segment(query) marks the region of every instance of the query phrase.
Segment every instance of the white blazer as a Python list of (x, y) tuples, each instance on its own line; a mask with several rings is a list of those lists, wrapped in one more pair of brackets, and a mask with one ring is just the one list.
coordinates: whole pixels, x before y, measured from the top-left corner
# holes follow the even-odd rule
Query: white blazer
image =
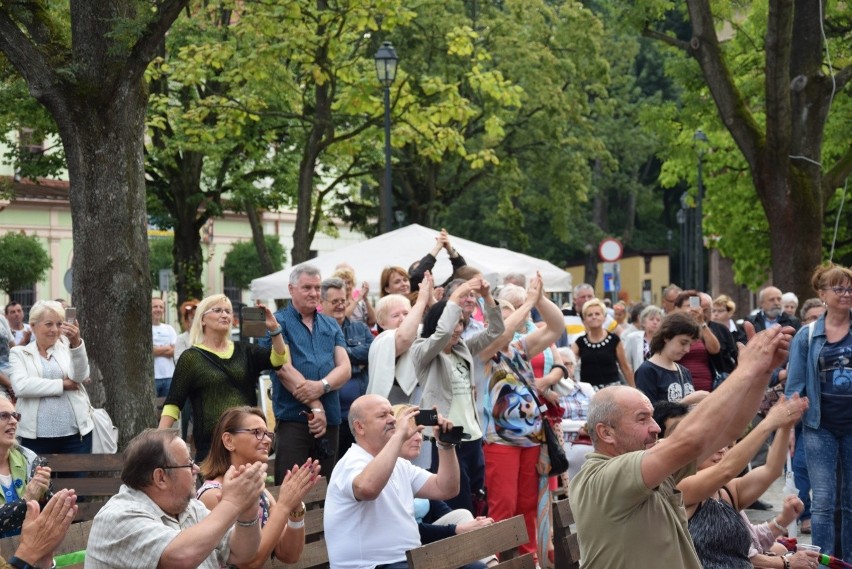
[[(42, 366), (36, 342), (32, 342), (25, 346), (16, 346), (10, 350), (10, 379), (17, 398), (17, 410), (22, 416), (17, 429), (18, 436), (25, 438), (37, 438), (37, 419), (39, 403), (42, 397), (59, 396), (64, 392), (61, 380), (41, 378)], [(70, 348), (67, 337), (62, 336), (48, 351), (48, 356), (52, 355), (66, 376), (80, 385), (90, 374), (89, 366), (85, 345), (81, 339), (81, 345), (74, 349)], [(67, 395), (72, 407), (78, 429), (81, 435), (85, 435), (93, 430), (93, 424), (90, 414), (91, 407), (87, 393), (81, 384), (80, 389), (67, 391)]]

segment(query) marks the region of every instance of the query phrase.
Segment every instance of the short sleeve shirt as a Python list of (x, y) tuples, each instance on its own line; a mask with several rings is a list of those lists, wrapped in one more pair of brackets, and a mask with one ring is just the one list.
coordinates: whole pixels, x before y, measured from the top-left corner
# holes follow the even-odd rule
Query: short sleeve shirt
[[(112, 497), (94, 518), (87, 547), (85, 569), (125, 569), (131, 567), (157, 567), (164, 550), (181, 531), (197, 524), (210, 513), (199, 500), (191, 499), (185, 511), (177, 518), (172, 517), (157, 506), (144, 492), (122, 485), (118, 494)], [(232, 529), (229, 529), (209, 556), (199, 565), (199, 569), (219, 569), (230, 556), (229, 543)]]
[(572, 508), (577, 525), (580, 550), (584, 569), (609, 569), (627, 567), (647, 568), (662, 567), (689, 569), (702, 569), (688, 530), (688, 523), (681, 493), (676, 488), (678, 482), (695, 471), (695, 464), (688, 465), (666, 479), (659, 487), (652, 489), (646, 488), (641, 471), (641, 462), (645, 451), (637, 451), (613, 457), (594, 452), (587, 455), (586, 462), (570, 484)]
[(377, 565), (406, 561), (406, 551), (421, 546), (419, 531), (414, 513), (414, 498), (432, 474), (402, 458), (398, 458), (392, 474), (386, 486), (375, 500), (358, 501), (354, 498), (353, 481), (374, 457), (355, 443), (336, 465), (329, 480), (324, 513), (324, 530), (326, 535), (335, 537), (326, 541), (331, 569), (372, 569)]

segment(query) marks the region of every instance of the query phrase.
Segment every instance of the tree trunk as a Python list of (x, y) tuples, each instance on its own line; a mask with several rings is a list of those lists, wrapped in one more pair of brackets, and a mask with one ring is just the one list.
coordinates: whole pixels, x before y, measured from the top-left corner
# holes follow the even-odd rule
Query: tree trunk
[(68, 164), (73, 228), (73, 297), (90, 361), (92, 383), (89, 389), (94, 405), (105, 405), (116, 424), (120, 426), (121, 446), (144, 428), (155, 426), (152, 339), (150, 328), (150, 278), (148, 268), (147, 224), (143, 156), (144, 120), (147, 97), (142, 82), (121, 86), (113, 96), (99, 104), (89, 100), (72, 101), (60, 111), (48, 105), (57, 120)]
[(260, 264), (263, 274), (267, 275), (276, 272), (264, 238), (263, 229), (254, 205), (249, 199), (244, 199), (243, 204), (252, 232), (253, 239), (258, 255)]
[(201, 230), (210, 215), (199, 208), (196, 197), (202, 194), (200, 186), (204, 157), (200, 152), (184, 152), (176, 158), (177, 169), (170, 169), (171, 177), (167, 182), (169, 188), (171, 212), (174, 219), (174, 235), (173, 248), (174, 268), (178, 305), (189, 299), (201, 299), (205, 296), (202, 283), (203, 259), (201, 248)]

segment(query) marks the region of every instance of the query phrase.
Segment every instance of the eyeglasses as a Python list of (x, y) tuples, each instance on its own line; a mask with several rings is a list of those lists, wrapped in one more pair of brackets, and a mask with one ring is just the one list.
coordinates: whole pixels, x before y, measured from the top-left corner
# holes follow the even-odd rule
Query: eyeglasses
[(256, 439), (260, 441), (264, 437), (268, 437), (271, 441), (274, 440), (275, 434), (273, 432), (258, 428), (254, 428), (252, 429), (234, 429), (229, 432), (234, 433), (249, 433), (253, 434)]
[(825, 290), (831, 290), (838, 296), (852, 296), (852, 287), (825, 287), (824, 291)]
[(2, 411), (0, 414), (0, 421), (5, 422), (9, 422), (10, 419), (13, 418), (17, 421), (20, 421), (21, 418), (21, 414), (17, 412), (12, 412)]
[(212, 312), (217, 315), (224, 313), (228, 315), (232, 315), (234, 311), (230, 308), (224, 307), (213, 307), (204, 312), (204, 316)]
[(192, 470), (199, 467), (193, 460), (190, 460), (189, 464), (179, 465), (169, 465), (159, 467), (165, 470), (175, 469), (188, 468)]
[(326, 302), (330, 303), (332, 306), (336, 306), (345, 305), (346, 303), (346, 299), (344, 298), (345, 299), (327, 300)]

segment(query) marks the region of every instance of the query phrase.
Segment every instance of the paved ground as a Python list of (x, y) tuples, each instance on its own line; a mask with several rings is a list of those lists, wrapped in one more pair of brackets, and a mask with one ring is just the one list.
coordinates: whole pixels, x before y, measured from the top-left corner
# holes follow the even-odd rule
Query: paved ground
[[(784, 495), (783, 489), (785, 480), (783, 476), (772, 484), (768, 490), (761, 498), (762, 501), (772, 505), (773, 509), (768, 511), (754, 510), (749, 509), (745, 510), (748, 517), (752, 523), (761, 523), (769, 520), (781, 512), (783, 503)], [(811, 535), (800, 534), (796, 537), (800, 543), (811, 543)]]

